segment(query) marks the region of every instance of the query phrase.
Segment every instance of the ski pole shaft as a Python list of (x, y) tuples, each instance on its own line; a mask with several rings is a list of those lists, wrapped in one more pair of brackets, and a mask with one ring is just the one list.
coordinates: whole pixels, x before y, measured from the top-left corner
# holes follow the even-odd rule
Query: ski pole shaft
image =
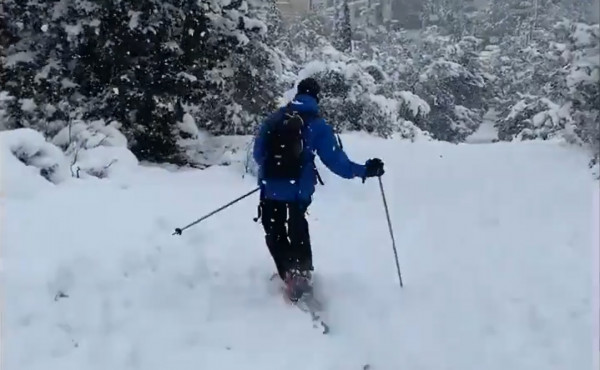
[(256, 192), (261, 189), (258, 186), (257, 188), (232, 201), (217, 209), (204, 216), (197, 220), (182, 228), (176, 228), (174, 233), (171, 235), (181, 235), (183, 231), (195, 225), (204, 220), (221, 211), (234, 204)]
[(400, 268), (396, 245), (392, 227), (389, 211), (381, 177), (378, 177), (382, 197), (386, 214), (389, 230), (392, 241), (393, 250), (397, 269), (398, 276), (401, 288), (403, 285)]

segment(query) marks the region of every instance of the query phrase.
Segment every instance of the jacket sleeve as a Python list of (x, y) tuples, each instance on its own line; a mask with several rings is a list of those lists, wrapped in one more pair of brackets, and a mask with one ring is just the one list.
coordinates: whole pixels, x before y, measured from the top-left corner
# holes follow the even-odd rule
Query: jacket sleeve
[(317, 153), (322, 162), (334, 173), (343, 178), (350, 179), (356, 177), (363, 177), (365, 173), (365, 166), (352, 162), (343, 150), (339, 145), (334, 134), (332, 127), (323, 121), (321, 126), (320, 124), (321, 131), (317, 134), (316, 149)]

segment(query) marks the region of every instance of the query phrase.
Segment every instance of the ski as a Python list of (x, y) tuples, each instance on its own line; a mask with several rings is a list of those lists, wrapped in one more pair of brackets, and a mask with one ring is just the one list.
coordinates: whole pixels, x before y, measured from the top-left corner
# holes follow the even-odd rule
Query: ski
[[(314, 288), (312, 288), (306, 292), (297, 300), (291, 299), (285, 286), (280, 286), (280, 292), (282, 293), (284, 301), (288, 304), (296, 307), (301, 311), (309, 315), (313, 324), (313, 328), (318, 329), (322, 329), (322, 334), (329, 334), (330, 330), (330, 326), (322, 316), (324, 306), (314, 295)], [(273, 274), (269, 280), (273, 280), (277, 278), (278, 274)]]
[(287, 302), (295, 306), (300, 310), (305, 313), (309, 315), (313, 324), (313, 328), (318, 329), (322, 329), (322, 334), (327, 335), (330, 331), (330, 327), (329, 325), (322, 316), (323, 306), (321, 302), (314, 296), (312, 291), (307, 293), (303, 294), (301, 298), (297, 300), (292, 300), (284, 290), (284, 296)]
[(329, 334), (330, 328), (327, 322), (323, 319), (322, 314), (322, 304), (311, 294), (313, 293), (309, 293), (302, 296), (299, 300), (295, 301), (289, 301), (294, 305), (304, 312), (310, 315), (313, 324), (313, 328), (317, 329), (321, 328), (324, 335)]

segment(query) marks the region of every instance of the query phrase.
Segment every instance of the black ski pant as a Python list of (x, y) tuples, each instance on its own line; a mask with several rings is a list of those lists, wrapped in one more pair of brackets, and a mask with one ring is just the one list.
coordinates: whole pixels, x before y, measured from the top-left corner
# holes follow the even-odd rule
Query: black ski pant
[(284, 202), (263, 198), (260, 203), (261, 213), (261, 220), (265, 233), (266, 244), (275, 263), (279, 275), (283, 280), (285, 277), (285, 273), (291, 269), (308, 270), (313, 270), (312, 259), (312, 254), (308, 223), (306, 219), (306, 212), (309, 204), (298, 202)]

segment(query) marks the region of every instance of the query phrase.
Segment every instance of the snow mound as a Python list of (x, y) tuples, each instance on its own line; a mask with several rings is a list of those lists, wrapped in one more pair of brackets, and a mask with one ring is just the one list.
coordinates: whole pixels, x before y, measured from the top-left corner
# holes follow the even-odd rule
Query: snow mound
[(62, 151), (56, 146), (46, 141), (42, 134), (29, 128), (23, 128), (8, 131), (0, 132), (0, 148), (2, 180), (1, 185), (2, 192), (8, 196), (22, 196), (31, 194), (42, 187), (63, 182), (70, 177), (68, 163)]

